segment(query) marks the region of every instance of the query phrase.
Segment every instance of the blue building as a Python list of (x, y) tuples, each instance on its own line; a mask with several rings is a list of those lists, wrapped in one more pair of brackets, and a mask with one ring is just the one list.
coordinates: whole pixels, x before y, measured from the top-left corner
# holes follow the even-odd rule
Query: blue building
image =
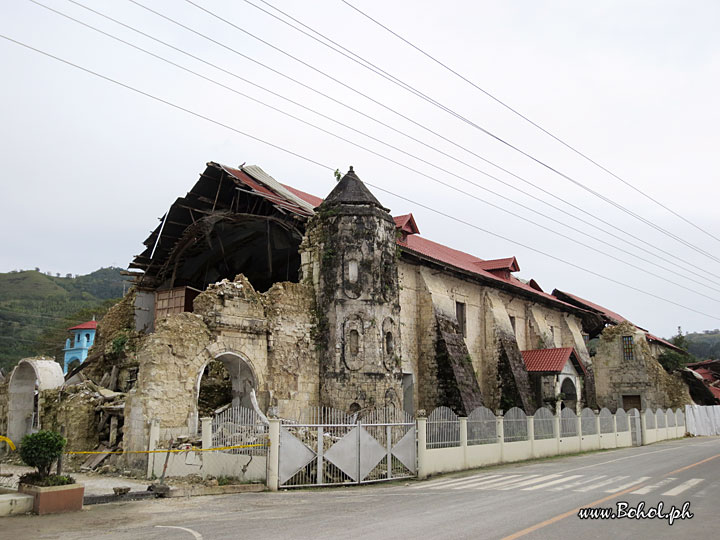
[(94, 344), (97, 322), (93, 320), (81, 324), (68, 329), (73, 333), (73, 337), (66, 340), (66, 344), (64, 350), (64, 374), (73, 369), (87, 358), (89, 348)]

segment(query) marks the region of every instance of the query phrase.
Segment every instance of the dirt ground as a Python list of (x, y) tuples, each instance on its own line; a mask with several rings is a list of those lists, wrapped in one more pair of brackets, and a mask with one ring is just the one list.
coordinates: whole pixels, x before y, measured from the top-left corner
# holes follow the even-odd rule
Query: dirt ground
[[(132, 491), (145, 491), (151, 482), (148, 480), (142, 480), (117, 476), (91, 474), (68, 472), (77, 482), (85, 485), (85, 495), (112, 495), (114, 487), (130, 487)], [(1, 481), (2, 485), (16, 484), (18, 477), (22, 474), (33, 471), (34, 469), (26, 466), (7, 464), (0, 464), (0, 473), (13, 473), (13, 479), (3, 478)]]

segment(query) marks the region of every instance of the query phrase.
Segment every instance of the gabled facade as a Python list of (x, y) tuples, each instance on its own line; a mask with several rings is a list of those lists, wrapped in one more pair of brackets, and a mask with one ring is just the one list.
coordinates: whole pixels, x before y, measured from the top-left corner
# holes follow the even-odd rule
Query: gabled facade
[(693, 402), (687, 385), (680, 373), (668, 374), (657, 360), (664, 350), (681, 351), (675, 345), (651, 334), (646, 330), (632, 323), (622, 316), (597, 304), (574, 295), (557, 289), (552, 293), (560, 299), (596, 313), (602, 318), (603, 327), (589, 327), (585, 329), (588, 337), (596, 342), (595, 353), (592, 360), (596, 399), (599, 407), (606, 407), (613, 411), (620, 407), (626, 410), (633, 408), (640, 410), (663, 408), (677, 408)]

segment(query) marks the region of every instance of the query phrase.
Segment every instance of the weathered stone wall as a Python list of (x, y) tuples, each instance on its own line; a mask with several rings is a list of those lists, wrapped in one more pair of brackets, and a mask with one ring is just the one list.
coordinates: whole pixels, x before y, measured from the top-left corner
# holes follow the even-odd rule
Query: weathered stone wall
[[(622, 406), (622, 395), (641, 395), (642, 409), (653, 408), (681, 407), (686, 404), (690, 404), (691, 400), (687, 386), (679, 374), (669, 375), (652, 355), (644, 332), (627, 322), (618, 325), (607, 327), (601, 335), (593, 361), (597, 406), (606, 407), (613, 411)], [(633, 357), (632, 361), (624, 359), (622, 336), (632, 336), (634, 342)]]
[(265, 293), (257, 293), (246, 278), (240, 274), (234, 281), (225, 280), (211, 285), (194, 300), (194, 313), (175, 314), (155, 322), (155, 332), (143, 339), (137, 354), (139, 369), (136, 388), (129, 395), (126, 403), (125, 448), (138, 450), (147, 448), (150, 421), (155, 418), (159, 420), (161, 441), (181, 435), (195, 435), (198, 423), (197, 400), (200, 382), (205, 366), (216, 358), (224, 362), (233, 380), (232, 392), (233, 403), (253, 408), (250, 390), (254, 390), (257, 404), (263, 413), (273, 406), (281, 417), (298, 418), (301, 410), (318, 403), (318, 389), (319, 381), (317, 355), (310, 336), (313, 324), (312, 313), (313, 300), (312, 289), (302, 284), (278, 283)]
[(284, 282), (276, 284), (262, 296), (268, 327), (268, 390), (270, 394), (270, 405), (276, 408), (276, 413), (282, 418), (300, 419), (302, 411), (308, 407), (319, 405), (320, 374), (318, 352), (311, 337), (314, 325), (313, 312), (314, 302), (313, 289), (309, 285)]
[[(581, 322), (575, 315), (502, 291), (465, 280), (451, 274), (401, 260), (399, 264), (402, 341), (403, 345), (403, 372), (416, 374), (415, 394), (418, 407), (430, 411), (439, 404), (438, 382), (434, 375), (437, 370), (435, 357), (437, 353), (435, 310), (455, 319), (455, 304), (460, 301), (466, 305), (467, 333), (465, 340), (473, 369), (478, 379), (484, 405), (492, 409), (501, 408), (503, 378), (511, 375), (515, 387), (513, 400), (518, 406), (534, 408), (536, 400), (520, 357), (520, 351), (548, 347), (574, 347), (581, 359), (588, 365), (591, 361), (582, 337)], [(498, 369), (501, 363), (505, 362), (504, 373)], [(510, 318), (514, 318), (514, 329)]]
[[(156, 331), (145, 339), (137, 354), (139, 366), (137, 385), (127, 396), (125, 408), (124, 445), (126, 450), (147, 450), (149, 422), (154, 418), (158, 418), (164, 439), (179, 435), (188, 435), (192, 422), (191, 415), (195, 411), (199, 376), (206, 363), (213, 358), (205, 351), (211, 340), (211, 335), (200, 314), (181, 313), (156, 321)], [(144, 462), (145, 458), (132, 455), (128, 457), (131, 463)]]

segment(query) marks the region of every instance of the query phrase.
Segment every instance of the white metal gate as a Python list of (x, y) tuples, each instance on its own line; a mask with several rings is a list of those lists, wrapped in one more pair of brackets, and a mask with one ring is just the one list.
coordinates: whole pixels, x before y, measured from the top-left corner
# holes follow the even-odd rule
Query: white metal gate
[(635, 446), (642, 446), (642, 434), (640, 416), (640, 412), (635, 408), (634, 408), (627, 412), (627, 416), (630, 428), (632, 444)]
[(379, 409), (361, 417), (326, 408), (312, 409), (304, 423), (292, 423), (284, 421), (280, 428), (279, 453), (279, 483), (281, 487), (293, 487), (368, 483), (416, 476), (416, 425), (414, 419), (405, 412), (392, 409)]

